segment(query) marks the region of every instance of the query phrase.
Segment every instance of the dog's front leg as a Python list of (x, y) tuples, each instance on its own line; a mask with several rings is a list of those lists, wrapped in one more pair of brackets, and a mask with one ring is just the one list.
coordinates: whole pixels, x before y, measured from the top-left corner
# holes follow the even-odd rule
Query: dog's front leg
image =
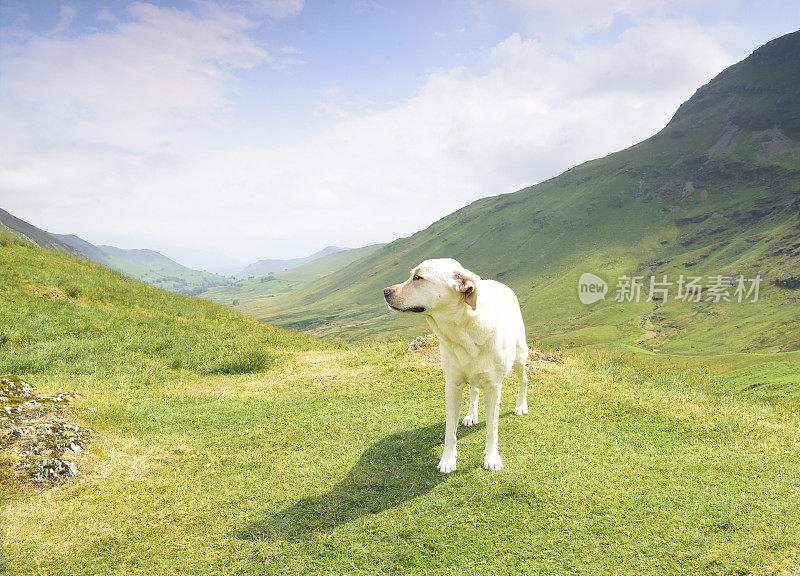
[(486, 435), (484, 468), (491, 471), (501, 470), (503, 466), (498, 447), (498, 431), (500, 402), (501, 384), (496, 385), (487, 385), (484, 390), (484, 402), (486, 414), (486, 426), (487, 430)]
[(446, 427), (443, 455), (437, 467), (440, 472), (445, 473), (450, 473), (456, 469), (457, 450), (456, 449), (456, 435), (462, 399), (462, 388), (450, 382), (446, 382), (445, 389)]

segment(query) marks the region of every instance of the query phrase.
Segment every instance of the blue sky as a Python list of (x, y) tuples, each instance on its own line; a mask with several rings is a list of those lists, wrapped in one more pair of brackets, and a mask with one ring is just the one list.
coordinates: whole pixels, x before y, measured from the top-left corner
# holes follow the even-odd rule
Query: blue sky
[(800, 18), (798, 2), (765, 2), (755, 11), (749, 3), (615, 0), (390, 2), (377, 0), (108, 1), (0, 0), (0, 206), (48, 231), (76, 234), (94, 243), (153, 248), (190, 266), (227, 272), (259, 258), (304, 256), (327, 245), (356, 246), (407, 236), (477, 198), (509, 192), (549, 178), (578, 163), (625, 148), (655, 133), (699, 86), (770, 39), (795, 30)]

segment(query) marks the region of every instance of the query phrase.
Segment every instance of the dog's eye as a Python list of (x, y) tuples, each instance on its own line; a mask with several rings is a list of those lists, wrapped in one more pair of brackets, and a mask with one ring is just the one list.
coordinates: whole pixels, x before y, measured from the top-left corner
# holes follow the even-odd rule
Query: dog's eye
[(416, 273), (413, 277), (413, 280), (423, 280), (424, 278), (420, 276), (417, 274)]

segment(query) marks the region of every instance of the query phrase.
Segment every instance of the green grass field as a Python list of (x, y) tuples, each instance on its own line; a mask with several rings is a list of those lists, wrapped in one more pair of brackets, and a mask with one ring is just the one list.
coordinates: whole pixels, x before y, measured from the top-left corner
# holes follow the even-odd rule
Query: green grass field
[(278, 295), (290, 292), (301, 286), (302, 282), (284, 280), (273, 276), (264, 276), (262, 277), (239, 281), (235, 283), (211, 288), (202, 293), (200, 297), (215, 303), (231, 307), (242, 313), (257, 317), (264, 308), (268, 300)]
[(443, 381), (434, 348), (405, 354), (402, 341), (373, 340), (359, 344), (326, 342), (262, 325), (204, 300), (165, 293), (87, 262), (0, 238), (0, 373), (13, 373), (38, 386), (41, 393), (78, 392), (71, 404), (73, 420), (94, 430), (94, 440), (78, 459), (79, 477), (46, 490), (6, 479), (0, 486), (2, 548), (0, 565), (7, 574), (77, 575), (102, 574), (470, 574), (474, 573), (787, 575), (800, 573), (800, 352), (675, 356), (622, 345), (560, 349), (564, 364), (543, 362), (530, 369), (529, 416), (513, 417), (514, 381), (504, 392), (499, 442), (506, 469), (492, 474), (481, 469), (484, 426), (459, 430), (459, 470), (448, 476), (436, 472), (443, 436)]

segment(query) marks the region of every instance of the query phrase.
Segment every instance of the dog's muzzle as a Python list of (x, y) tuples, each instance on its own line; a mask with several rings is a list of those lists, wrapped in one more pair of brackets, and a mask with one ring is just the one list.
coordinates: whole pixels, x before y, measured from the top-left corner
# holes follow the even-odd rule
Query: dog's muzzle
[(392, 288), (388, 287), (384, 289), (384, 297), (388, 306), (392, 309), (399, 312), (406, 312), (421, 313), (426, 311), (426, 307), (417, 306), (406, 308), (401, 308), (394, 305), (392, 301), (394, 293)]

